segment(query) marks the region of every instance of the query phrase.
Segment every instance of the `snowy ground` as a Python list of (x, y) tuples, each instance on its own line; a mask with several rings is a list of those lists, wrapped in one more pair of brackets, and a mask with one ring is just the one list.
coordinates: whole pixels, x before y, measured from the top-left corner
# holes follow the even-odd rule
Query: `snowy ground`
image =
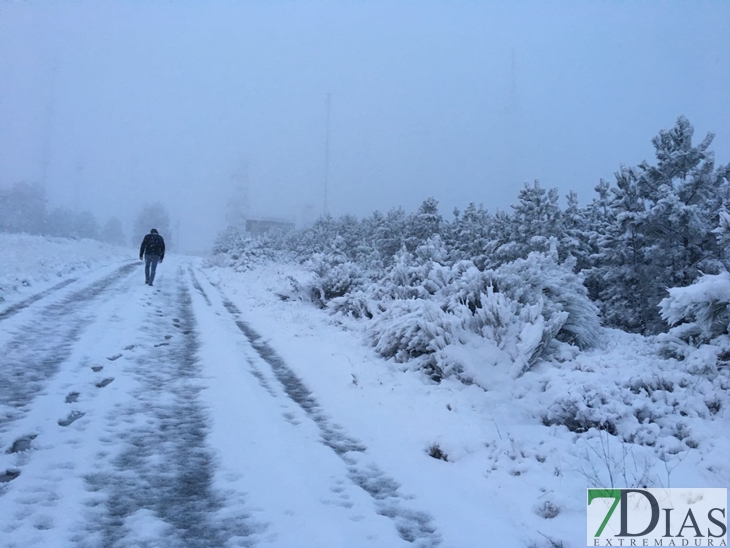
[(81, 276), (104, 265), (112, 264), (130, 256), (130, 249), (113, 246), (89, 239), (73, 240), (16, 234), (0, 233), (0, 249), (3, 253), (0, 271), (0, 307), (7, 309), (9, 304), (16, 303), (26, 298), (36, 298), (46, 290), (62, 287)]
[[(298, 547), (372, 547), (583, 546), (585, 541), (585, 488), (600, 485), (730, 486), (730, 415), (726, 407), (728, 386), (696, 380), (672, 362), (658, 359), (651, 341), (611, 332), (606, 348), (559, 364), (546, 364), (515, 382), (506, 370), (486, 372), (477, 387), (446, 380), (439, 385), (378, 357), (363, 342), (357, 324), (340, 325), (330, 316), (304, 303), (281, 301), (276, 295), (293, 267), (270, 265), (244, 274), (202, 267), (197, 259), (169, 256), (160, 267), (154, 288), (144, 285), (141, 264), (130, 250), (126, 259), (111, 249), (90, 259), (82, 244), (37, 241), (25, 247), (29, 290), (0, 304), (0, 544), (5, 547), (227, 546)], [(572, 432), (561, 424), (561, 410), (572, 404), (587, 421), (615, 420), (624, 431), (635, 431), (636, 443), (622, 443), (604, 431)], [(52, 278), (32, 266), (58, 245), (66, 250), (58, 256), (87, 265)], [(19, 241), (3, 236), (0, 251), (6, 256)], [(478, 366), (480, 348), (464, 348), (463, 352)], [(2, 281), (16, 274), (3, 269)]]

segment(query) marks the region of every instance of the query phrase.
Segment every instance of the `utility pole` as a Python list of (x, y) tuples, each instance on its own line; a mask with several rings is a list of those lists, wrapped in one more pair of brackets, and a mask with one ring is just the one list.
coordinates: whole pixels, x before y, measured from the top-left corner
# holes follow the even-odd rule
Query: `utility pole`
[(326, 100), (326, 124), (325, 147), (325, 162), (324, 185), (324, 196), (323, 211), (324, 215), (328, 215), (328, 194), (329, 176), (330, 150), (330, 122), (331, 100), (331, 93), (328, 93)]
[(506, 120), (507, 128), (505, 132), (505, 140), (509, 149), (506, 157), (507, 161), (505, 166), (508, 179), (515, 184), (522, 184), (519, 176), (522, 156), (520, 147), (521, 143), (520, 102), (519, 98), (518, 77), (518, 68), (515, 48), (511, 49), (511, 65), (510, 70), (511, 76), (510, 83), (509, 96), (506, 107)]

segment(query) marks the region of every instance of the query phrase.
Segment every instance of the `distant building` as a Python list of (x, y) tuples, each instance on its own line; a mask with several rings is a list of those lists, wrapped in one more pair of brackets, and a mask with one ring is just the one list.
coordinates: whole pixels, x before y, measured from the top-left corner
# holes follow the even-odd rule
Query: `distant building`
[(274, 220), (270, 219), (266, 220), (260, 219), (246, 219), (246, 232), (253, 236), (258, 236), (273, 232), (287, 232), (293, 230), (295, 227), (295, 223), (283, 220)]

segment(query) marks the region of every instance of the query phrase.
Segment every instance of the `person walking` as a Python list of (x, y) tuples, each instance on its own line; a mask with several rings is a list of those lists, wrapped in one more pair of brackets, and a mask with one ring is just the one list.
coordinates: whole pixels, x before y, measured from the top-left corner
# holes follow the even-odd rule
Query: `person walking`
[(159, 234), (157, 230), (153, 228), (150, 233), (144, 236), (140, 249), (139, 260), (145, 259), (145, 284), (152, 286), (155, 276), (158, 263), (162, 263), (165, 255), (165, 246), (164, 239)]

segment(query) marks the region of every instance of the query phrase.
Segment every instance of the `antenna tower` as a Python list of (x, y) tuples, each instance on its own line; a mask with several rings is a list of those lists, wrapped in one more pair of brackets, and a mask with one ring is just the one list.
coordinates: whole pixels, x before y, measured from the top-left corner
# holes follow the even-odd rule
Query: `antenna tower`
[(331, 93), (328, 93), (326, 100), (326, 123), (325, 146), (325, 162), (324, 185), (323, 210), (324, 214), (328, 215), (328, 197), (329, 175), (330, 153), (330, 122), (331, 100)]

